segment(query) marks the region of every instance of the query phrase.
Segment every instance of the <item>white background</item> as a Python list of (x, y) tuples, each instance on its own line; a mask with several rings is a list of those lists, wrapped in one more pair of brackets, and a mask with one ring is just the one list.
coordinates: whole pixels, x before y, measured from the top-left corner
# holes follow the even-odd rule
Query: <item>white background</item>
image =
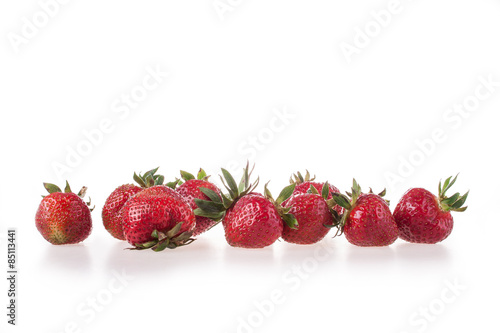
[[(1, 175), (1, 266), (6, 273), (6, 229), (15, 226), (18, 234), (18, 326), (6, 325), (7, 281), (1, 278), (1, 326), (11, 332), (117, 331), (292, 332), (394, 332), (493, 331), (498, 328), (498, 218), (495, 214), (498, 160), (500, 89), (499, 1), (488, 0), (470, 1), (403, 0), (382, 28), (371, 13), (390, 8), (390, 1), (302, 1), (224, 0), (227, 12), (217, 11), (212, 1), (68, 1), (45, 22), (39, 2), (23, 0), (0, 3)], [(287, 184), (291, 172), (307, 169), (345, 191), (355, 177), (364, 188), (387, 189), (392, 208), (409, 187), (424, 187), (436, 193), (438, 180), (460, 172), (455, 191), (471, 190), (468, 212), (455, 215), (455, 227), (450, 237), (438, 245), (412, 245), (400, 240), (387, 248), (359, 248), (330, 235), (318, 245), (300, 246), (280, 242), (259, 251), (228, 247), (220, 224), (186, 248), (160, 253), (125, 251), (127, 244), (111, 237), (103, 228), (100, 214), (104, 201), (114, 188), (130, 181), (133, 172), (157, 167), (170, 180), (182, 169), (194, 172), (201, 166), (217, 178), (221, 166), (239, 171), (247, 159), (256, 163), (255, 173), (276, 193)], [(77, 246), (51, 246), (35, 229), (34, 216), (46, 181), (61, 184), (67, 178), (75, 191), (85, 184), (94, 204), (92, 236)], [(139, 93), (150, 68), (169, 73), (130, 113), (120, 103), (123, 94)], [(90, 147), (83, 131), (94, 133), (103, 121), (112, 124)], [(87, 148), (87, 155), (67, 166), (68, 151)], [(463, 115), (447, 109), (470, 103)], [(34, 17), (40, 27), (23, 37)], [(358, 49), (350, 57), (342, 53), (347, 44)], [(489, 92), (480, 79), (498, 82)], [(440, 142), (428, 143), (435, 131), (442, 133)], [(288, 121), (278, 120), (276, 113), (289, 112)], [(280, 294), (279, 304), (268, 305), (274, 294)], [(67, 165), (62, 174), (55, 172), (54, 165)], [(359, 30), (372, 29), (364, 40)], [(122, 284), (116, 274), (129, 276)], [(94, 297), (98, 311), (89, 306)], [(428, 318), (420, 314), (430, 308)], [(258, 150), (251, 145), (257, 137)], [(427, 142), (423, 149), (415, 142)]]

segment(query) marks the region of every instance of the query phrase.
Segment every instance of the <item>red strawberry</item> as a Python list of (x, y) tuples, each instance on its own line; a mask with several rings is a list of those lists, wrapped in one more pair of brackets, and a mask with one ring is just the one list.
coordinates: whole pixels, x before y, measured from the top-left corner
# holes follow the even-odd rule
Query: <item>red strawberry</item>
[(327, 197), (331, 194), (328, 188), (330, 188), (327, 181), (322, 188), (322, 194), (318, 193), (314, 184), (310, 184), (313, 193), (302, 193), (294, 195), (286, 202), (285, 207), (290, 207), (289, 213), (295, 216), (299, 226), (291, 229), (288, 225), (284, 225), (282, 237), (287, 242), (299, 244), (312, 244), (317, 242), (324, 238), (329, 231), (336, 223), (335, 217), (339, 215), (333, 212), (331, 206), (340, 207), (332, 200), (327, 201)]
[(178, 195), (175, 191), (164, 185), (157, 185), (140, 192), (128, 200), (123, 208), (121, 213), (123, 225), (124, 235), (127, 241), (138, 249), (147, 249), (151, 248), (155, 251), (161, 251), (167, 248), (173, 248), (191, 243), (193, 240), (191, 237), (196, 222), (194, 213), (187, 202)]
[[(325, 182), (314, 182), (315, 176), (311, 178), (310, 174), (308, 170), (306, 170), (306, 174), (304, 178), (301, 173), (298, 172), (290, 177), (290, 184), (296, 184), (295, 190), (292, 195), (292, 197), (299, 194), (307, 193), (311, 193), (311, 184), (315, 188), (318, 193), (322, 192)], [(334, 185), (329, 184), (329, 192), (326, 200), (332, 199), (332, 193), (341, 193)], [(343, 209), (340, 205), (335, 205), (333, 209), (335, 209), (338, 214), (343, 214)], [(284, 205), (287, 205), (287, 201), (291, 200), (291, 198), (284, 202)]]
[(120, 211), (127, 201), (133, 196), (145, 188), (163, 183), (163, 176), (155, 174), (158, 168), (146, 172), (144, 175), (134, 173), (134, 179), (140, 186), (129, 184), (121, 185), (112, 192), (106, 200), (102, 210), (102, 219), (105, 229), (114, 237), (121, 240), (126, 240), (123, 234), (122, 221), (120, 215)]
[(198, 215), (217, 219), (223, 217), (222, 222), (225, 232), (225, 236), (229, 245), (237, 247), (250, 248), (261, 248), (273, 244), (282, 234), (284, 220), (292, 225), (297, 222), (292, 215), (288, 213), (288, 209), (281, 206), (284, 200), (290, 196), (293, 191), (295, 184), (289, 186), (282, 191), (275, 203), (271, 197), (252, 192), (258, 184), (258, 180), (252, 184), (249, 181), (250, 173), (247, 165), (239, 185), (237, 185), (234, 179), (227, 170), (222, 169), (224, 178), (221, 177), (224, 187), (228, 190), (229, 194), (221, 194), (220, 198), (212, 194), (209, 200), (194, 199), (199, 208), (194, 211)]
[(67, 181), (64, 194), (58, 186), (52, 184), (44, 183), (44, 186), (50, 194), (43, 197), (36, 214), (35, 220), (37, 229), (46, 240), (55, 245), (79, 243), (84, 240), (90, 235), (92, 227), (91, 212), (89, 208), (90, 202), (86, 203), (82, 200), (86, 192), (86, 187), (83, 187), (78, 194), (73, 194)]
[[(199, 208), (196, 204), (195, 199), (209, 200), (211, 198), (202, 191), (210, 190), (214, 192), (220, 197), (220, 192), (219, 188), (207, 180), (209, 178), (203, 169), (200, 169), (195, 180), (195, 176), (185, 171), (181, 171), (181, 175), (185, 182), (179, 186), (176, 190), (189, 204), (192, 209)], [(208, 217), (196, 216), (196, 226), (193, 232), (193, 236), (196, 236), (206, 231), (219, 222)]]
[(465, 211), (468, 207), (462, 207), (466, 200), (469, 192), (461, 196), (458, 192), (448, 198), (446, 195), (447, 190), (455, 183), (457, 176), (452, 181), (450, 176), (444, 183), (443, 188), (439, 182), (439, 197), (422, 188), (413, 188), (406, 192), (401, 199), (395, 209), (394, 216), (399, 229), (399, 237), (409, 242), (434, 244), (447, 238), (451, 233), (453, 226), (453, 218), (450, 211), (456, 211), (461, 212)]
[(355, 180), (353, 180), (353, 185), (350, 199), (344, 195), (338, 194), (334, 194), (334, 200), (340, 205), (346, 209), (339, 224), (342, 232), (345, 234), (347, 240), (354, 245), (363, 246), (384, 246), (392, 244), (398, 238), (398, 231), (396, 223), (386, 202), (381, 196), (372, 193), (362, 194), (361, 189)]

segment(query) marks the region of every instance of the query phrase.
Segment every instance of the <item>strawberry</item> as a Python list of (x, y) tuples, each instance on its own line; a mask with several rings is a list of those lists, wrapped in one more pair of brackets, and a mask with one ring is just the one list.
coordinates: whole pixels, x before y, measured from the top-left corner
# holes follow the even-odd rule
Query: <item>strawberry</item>
[(86, 192), (86, 187), (83, 187), (78, 194), (72, 193), (71, 189), (67, 181), (64, 194), (59, 187), (53, 184), (44, 183), (44, 186), (50, 195), (44, 196), (37, 210), (35, 219), (37, 229), (46, 240), (51, 243), (57, 245), (78, 243), (84, 240), (90, 235), (92, 227), (91, 213), (92, 209), (89, 209), (90, 201), (86, 203), (82, 200)]
[[(196, 204), (195, 199), (209, 200), (210, 199), (207, 195), (203, 193), (203, 190), (209, 189), (215, 192), (220, 197), (220, 189), (212, 183), (207, 180), (211, 176), (207, 176), (204, 170), (200, 169), (195, 179), (193, 174), (183, 171), (181, 171), (181, 176), (184, 181), (176, 190), (189, 204), (193, 210), (199, 207)], [(193, 232), (193, 236), (196, 236), (206, 231), (219, 222), (208, 217), (196, 216), (196, 226)]]
[(271, 245), (282, 235), (283, 223), (289, 223), (292, 227), (296, 222), (295, 218), (288, 213), (289, 209), (280, 206), (293, 192), (295, 184), (286, 187), (280, 194), (277, 200), (273, 200), (266, 186), (266, 196), (252, 192), (258, 184), (258, 180), (251, 184), (249, 180), (251, 173), (247, 164), (242, 178), (238, 186), (228, 170), (221, 169), (223, 174), (222, 182), (229, 194), (221, 194), (220, 198), (213, 190), (203, 191), (211, 200), (194, 199), (199, 208), (195, 210), (195, 214), (215, 219), (222, 219), (226, 239), (229, 245), (236, 247), (249, 248), (260, 248)]
[(347, 194), (351, 197), (340, 194), (334, 193), (333, 197), (336, 202), (345, 209), (338, 226), (341, 233), (344, 233), (347, 240), (354, 245), (363, 246), (384, 246), (392, 244), (398, 238), (398, 231), (396, 223), (387, 203), (380, 195), (371, 193), (365, 194), (361, 192), (361, 188), (355, 180), (353, 180), (352, 192)]
[[(323, 190), (324, 182), (314, 182), (316, 177), (313, 175), (312, 179), (308, 170), (306, 170), (305, 178), (300, 172), (298, 172), (290, 177), (290, 184), (296, 184), (295, 190), (292, 195), (292, 197), (299, 194), (307, 193), (311, 193), (312, 188), (311, 185), (313, 186), (317, 193), (319, 193)], [(329, 184), (329, 191), (328, 195), (326, 199), (332, 199), (332, 193), (341, 193), (334, 185)], [(343, 214), (343, 209), (340, 205), (335, 205), (333, 209), (335, 209), (338, 214)], [(292, 199), (290, 198), (284, 202), (284, 205), (287, 205), (287, 201)]]
[(106, 200), (102, 210), (102, 219), (105, 229), (114, 237), (120, 240), (126, 240), (123, 234), (122, 221), (120, 216), (120, 212), (122, 208), (129, 199), (136, 194), (146, 188), (155, 185), (162, 184), (164, 179), (162, 175), (155, 175), (158, 168), (146, 172), (144, 175), (134, 173), (133, 179), (139, 184), (139, 186), (128, 184), (122, 185), (117, 188), (110, 194)]
[(134, 196), (127, 201), (121, 211), (122, 223), (125, 239), (138, 250), (147, 249), (151, 249), (155, 251), (161, 251), (167, 248), (171, 249), (191, 243), (194, 239), (190, 238), (194, 229), (196, 221), (194, 213), (187, 202), (175, 191), (165, 185), (157, 185), (152, 187), (145, 189)]
[(446, 197), (446, 193), (455, 182), (457, 178), (457, 175), (452, 181), (451, 177), (446, 179), (442, 187), (440, 181), (438, 192), (438, 197), (425, 189), (421, 188), (412, 188), (405, 193), (394, 210), (394, 215), (399, 231), (399, 237), (408, 242), (433, 244), (445, 240), (450, 234), (453, 227), (453, 218), (450, 212), (453, 211), (461, 212), (465, 211), (468, 207), (462, 207), (466, 201), (469, 191), (463, 195), (456, 193), (450, 197)]
[[(290, 207), (289, 213), (295, 216), (298, 223), (297, 228), (292, 228), (285, 224), (282, 236), (283, 240), (291, 243), (302, 244), (313, 244), (324, 238), (332, 226), (336, 225), (336, 221), (338, 218), (338, 213), (334, 211), (335, 207), (340, 207), (331, 200), (327, 202), (328, 196), (331, 196), (331, 188), (327, 181), (323, 186), (321, 195), (317, 190), (315, 184), (310, 183), (310, 189), (312, 193), (300, 193), (293, 196), (284, 203), (285, 207)], [(334, 208), (331, 207), (333, 203)]]

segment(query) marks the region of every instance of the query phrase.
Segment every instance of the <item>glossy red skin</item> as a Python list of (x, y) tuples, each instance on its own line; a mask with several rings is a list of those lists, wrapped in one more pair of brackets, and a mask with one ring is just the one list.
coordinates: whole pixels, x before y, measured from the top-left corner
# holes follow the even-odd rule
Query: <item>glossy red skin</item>
[[(220, 189), (212, 183), (207, 181), (203, 180), (192, 179), (187, 181), (178, 187), (176, 190), (189, 204), (193, 210), (199, 207), (195, 204), (195, 199), (209, 200), (209, 197), (204, 194), (199, 188), (204, 187), (212, 190), (219, 194), (220, 198)], [(206, 231), (217, 223), (217, 222), (209, 218), (200, 216), (196, 216), (196, 226), (193, 232), (193, 236), (197, 236), (202, 233)]]
[(120, 186), (113, 191), (106, 200), (102, 212), (102, 218), (103, 224), (106, 230), (114, 237), (120, 240), (125, 240), (125, 236), (123, 234), (122, 220), (121, 218), (120, 211), (128, 200), (133, 196), (143, 190), (143, 188), (132, 184), (126, 184)]
[(137, 196), (161, 195), (166, 195), (173, 196), (180, 199), (184, 200), (181, 195), (171, 188), (165, 185), (156, 185), (145, 189), (136, 195)]
[[(310, 188), (311, 183), (320, 194), (324, 185), (324, 183), (308, 181), (304, 182), (296, 185), (291, 197), (284, 202), (282, 206), (286, 206), (293, 196), (300, 194), (307, 193)], [(332, 197), (332, 192), (335, 193), (340, 193), (340, 191), (334, 186), (330, 184), (329, 185), (329, 194), (327, 198), (327, 199), (331, 199)], [(341, 215), (343, 213), (343, 209), (340, 205), (336, 205), (332, 208), (336, 211)]]
[(355, 206), (348, 215), (344, 228), (344, 233), (347, 240), (354, 245), (363, 246), (386, 246), (394, 243), (398, 236), (398, 229), (393, 216), (387, 204), (377, 194), (364, 194), (359, 197)]
[(85, 202), (74, 193), (62, 193), (58, 192), (50, 194), (43, 198), (37, 211), (35, 219), (37, 229), (46, 240), (55, 245), (70, 244), (78, 243), (84, 240), (90, 235), (92, 227), (91, 213), (89, 208)]
[(176, 236), (184, 232), (191, 232), (195, 229), (196, 222), (194, 214), (189, 204), (174, 191), (170, 191), (163, 189), (159, 186), (155, 186), (142, 191), (127, 201), (121, 212), (123, 223), (124, 236), (129, 243), (133, 245), (141, 244), (153, 240), (151, 235), (154, 230), (166, 233), (174, 227), (178, 223), (183, 222), (180, 232)]
[(283, 240), (291, 243), (302, 244), (313, 244), (323, 239), (330, 230), (331, 229), (324, 226), (325, 225), (333, 225), (334, 221), (326, 202), (320, 195), (309, 193), (302, 194), (299, 194), (291, 198), (285, 207), (291, 207), (290, 213), (294, 215), (298, 222), (298, 229), (291, 229), (285, 222), (282, 236)]
[(441, 241), (447, 238), (450, 234), (453, 228), (453, 219), (450, 212), (445, 212), (440, 209), (437, 197), (430, 192), (422, 188), (413, 188), (406, 192), (401, 199), (395, 209), (393, 214), (399, 229), (399, 237), (404, 240), (415, 243), (422, 243), (433, 244)]
[(283, 229), (283, 222), (277, 210), (270, 201), (260, 194), (255, 193), (251, 193), (240, 198), (227, 212), (222, 222), (225, 232), (225, 236), (228, 244), (235, 247), (250, 248), (262, 248), (272, 244), (282, 235)]

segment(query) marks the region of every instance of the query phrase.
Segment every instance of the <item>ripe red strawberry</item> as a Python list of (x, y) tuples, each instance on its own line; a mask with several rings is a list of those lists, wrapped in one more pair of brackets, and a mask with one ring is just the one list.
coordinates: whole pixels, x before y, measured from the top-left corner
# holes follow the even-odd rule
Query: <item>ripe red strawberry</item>
[(191, 243), (193, 240), (191, 237), (196, 222), (194, 214), (188, 203), (173, 190), (165, 185), (158, 185), (146, 189), (140, 192), (128, 200), (124, 206), (121, 213), (123, 224), (124, 235), (127, 241), (137, 249), (151, 249), (155, 251), (161, 251), (167, 248), (173, 248)]
[(246, 248), (261, 248), (272, 244), (282, 235), (283, 223), (296, 224), (296, 219), (288, 213), (288, 209), (281, 206), (284, 200), (288, 198), (293, 191), (295, 184), (289, 186), (282, 191), (275, 202), (271, 197), (252, 192), (258, 184), (258, 179), (252, 185), (249, 181), (250, 173), (247, 164), (242, 178), (238, 186), (227, 170), (222, 169), (223, 176), (222, 182), (229, 193), (218, 196), (214, 193), (204, 192), (209, 195), (210, 200), (194, 199), (199, 208), (194, 211), (198, 215), (217, 219), (223, 217), (222, 222), (228, 244), (232, 246)]
[(405, 193), (394, 210), (394, 217), (398, 226), (399, 232), (399, 237), (409, 242), (434, 244), (447, 238), (451, 233), (453, 226), (453, 218), (450, 211), (456, 211), (461, 212), (465, 211), (468, 207), (462, 207), (466, 200), (469, 192), (461, 196), (458, 192), (448, 198), (445, 194), (455, 182), (457, 178), (448, 177), (444, 183), (443, 188), (439, 182), (438, 197), (423, 188), (415, 188), (411, 189)]
[(285, 207), (290, 207), (289, 213), (293, 215), (296, 219), (298, 224), (295, 228), (291, 228), (287, 225), (284, 225), (282, 238), (287, 242), (299, 244), (312, 244), (317, 242), (324, 238), (331, 228), (338, 225), (340, 218), (337, 209), (343, 211), (332, 198), (328, 199), (329, 195), (331, 198), (331, 187), (326, 181), (321, 189), (321, 193), (317, 190), (315, 184), (310, 183), (310, 193), (302, 193), (296, 194), (286, 201)]
[(162, 184), (164, 179), (162, 175), (155, 175), (158, 168), (146, 172), (144, 175), (134, 173), (134, 179), (139, 185), (128, 184), (122, 185), (115, 189), (107, 198), (102, 210), (102, 219), (105, 229), (114, 237), (121, 240), (126, 240), (123, 234), (122, 221), (120, 216), (120, 212), (122, 208), (129, 199), (136, 194), (146, 188), (155, 185)]
[(392, 244), (398, 238), (398, 231), (396, 223), (386, 202), (381, 196), (372, 193), (362, 194), (360, 187), (354, 179), (350, 200), (347, 196), (340, 194), (334, 194), (334, 200), (346, 210), (342, 216), (339, 226), (349, 242), (355, 245), (362, 246), (384, 246)]
[[(195, 180), (195, 176), (185, 171), (181, 171), (181, 176), (185, 182), (175, 189), (189, 204), (193, 210), (199, 207), (196, 204), (195, 199), (209, 200), (211, 198), (202, 192), (208, 189), (214, 192), (220, 197), (220, 189), (212, 183), (208, 181), (209, 176), (207, 176), (204, 170), (200, 169)], [(193, 236), (196, 236), (206, 231), (218, 223), (218, 221), (204, 216), (196, 216), (196, 226), (193, 232)]]
[[(304, 178), (300, 172), (298, 172), (290, 177), (290, 184), (296, 184), (295, 190), (292, 195), (292, 197), (299, 194), (307, 193), (311, 193), (311, 184), (319, 194), (323, 191), (324, 182), (314, 182), (315, 176), (311, 178), (310, 174), (308, 170), (306, 170), (306, 174)], [(332, 193), (341, 193), (334, 185), (329, 184), (329, 190), (327, 200), (332, 199)], [(335, 205), (333, 209), (335, 209), (340, 216), (343, 212), (343, 208), (339, 205)], [(287, 205), (287, 201), (292, 200), (290, 198), (284, 202), (284, 205)]]
[(37, 229), (46, 240), (55, 245), (79, 243), (84, 240), (90, 235), (92, 227), (90, 200), (87, 204), (82, 200), (86, 192), (86, 187), (83, 187), (77, 195), (72, 192), (67, 181), (64, 194), (58, 186), (52, 184), (44, 183), (44, 186), (50, 194), (43, 197), (36, 214), (35, 220)]

